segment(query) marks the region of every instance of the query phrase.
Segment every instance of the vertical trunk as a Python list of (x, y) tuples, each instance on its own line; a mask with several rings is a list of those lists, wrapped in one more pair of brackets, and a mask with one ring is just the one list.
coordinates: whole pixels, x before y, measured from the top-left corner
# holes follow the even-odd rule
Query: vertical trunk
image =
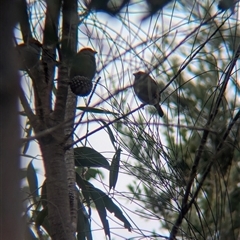
[(52, 239), (63, 240), (68, 240), (73, 239), (72, 230), (70, 219), (69, 203), (68, 192), (67, 177), (66, 166), (64, 160), (64, 152), (63, 147), (55, 137), (49, 135), (40, 139), (40, 145), (44, 161), (47, 183), (48, 214), (48, 219), (51, 225), (51, 235)]
[[(70, 209), (71, 219), (73, 226), (73, 231), (76, 231), (77, 225), (77, 194), (75, 186), (76, 179), (75, 178), (75, 174), (74, 153), (72, 147), (71, 149), (67, 150), (65, 156), (65, 160), (66, 164), (67, 172), (68, 185), (69, 191), (72, 197), (72, 200), (70, 205)], [(69, 137), (68, 138), (66, 142), (67, 146), (68, 144), (70, 145), (73, 141), (73, 136), (72, 131), (73, 131), (75, 115), (76, 105), (76, 97), (71, 91), (69, 87), (68, 95), (68, 99), (67, 99), (65, 115), (66, 120), (72, 119), (71, 123), (66, 125), (65, 130), (65, 135)]]
[[(63, 12), (63, 28), (62, 32), (63, 36), (62, 49), (62, 56), (65, 63), (68, 64), (69, 62), (69, 56), (71, 60), (72, 53), (76, 53), (77, 48), (78, 24), (77, 0), (65, 0), (63, 3), (62, 14)], [(72, 231), (76, 233), (77, 223), (77, 195), (75, 187), (75, 173), (74, 158), (73, 149), (71, 149), (66, 151), (65, 158), (66, 165), (67, 171), (68, 187), (71, 198), (71, 204), (70, 208), (71, 220), (73, 228)], [(75, 117), (76, 105), (76, 101), (77, 99), (68, 86), (68, 91), (64, 118), (68, 123), (65, 127), (65, 134), (67, 137), (67, 144), (71, 144), (73, 140), (73, 130)], [(62, 77), (68, 76), (67, 73), (66, 75), (62, 75)], [(69, 118), (71, 120), (69, 123)]]

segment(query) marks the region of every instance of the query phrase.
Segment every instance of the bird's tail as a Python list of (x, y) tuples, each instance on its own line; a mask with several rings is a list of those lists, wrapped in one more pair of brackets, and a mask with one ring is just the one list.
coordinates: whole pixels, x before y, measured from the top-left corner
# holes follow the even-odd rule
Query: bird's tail
[(154, 105), (154, 106), (157, 110), (160, 117), (163, 117), (164, 115), (164, 113), (160, 105), (158, 104)]

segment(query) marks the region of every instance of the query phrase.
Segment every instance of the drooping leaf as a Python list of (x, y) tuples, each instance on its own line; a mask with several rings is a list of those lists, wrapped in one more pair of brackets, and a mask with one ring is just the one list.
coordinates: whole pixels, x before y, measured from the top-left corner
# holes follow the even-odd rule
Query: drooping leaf
[(114, 190), (117, 182), (119, 170), (119, 166), (121, 150), (119, 147), (116, 152), (114, 156), (113, 157), (110, 167), (110, 171), (109, 184), (109, 189), (110, 191), (112, 187)]
[(86, 211), (84, 206), (80, 201), (78, 198), (78, 214), (77, 231), (77, 239), (80, 240), (92, 240), (91, 228), (90, 225), (89, 220), (87, 214), (84, 214)]
[[(104, 203), (106, 207), (109, 212), (114, 213), (115, 217), (116, 217), (121, 221), (124, 223), (124, 227), (128, 229), (128, 231), (132, 232), (131, 231), (132, 228), (131, 225), (128, 221), (124, 216), (122, 212), (118, 206), (113, 202), (111, 198), (110, 198), (105, 194), (104, 198), (102, 199), (104, 199)], [(98, 190), (100, 191), (99, 188)]]
[(131, 233), (131, 225), (128, 221), (124, 216), (122, 212), (118, 206), (114, 203), (110, 197), (100, 190), (99, 189), (95, 189), (96, 193), (97, 191), (100, 197), (101, 195), (102, 201), (103, 201), (106, 208), (109, 212), (114, 213), (115, 216), (124, 223), (124, 227), (128, 229)]
[(115, 145), (116, 141), (114, 136), (112, 132), (110, 127), (108, 126), (110, 125), (106, 125), (108, 124), (104, 121), (102, 120), (98, 120), (103, 123), (103, 124), (106, 128), (108, 132), (109, 136), (110, 139), (114, 147), (115, 147)]
[[(37, 213), (37, 216), (35, 220), (35, 224), (38, 229), (39, 227), (45, 225), (43, 224), (45, 219), (48, 214), (48, 209), (47, 207)], [(49, 229), (50, 229), (49, 227), (48, 231), (49, 233)]]
[(30, 191), (33, 197), (33, 198), (35, 202), (38, 196), (38, 181), (37, 177), (36, 172), (33, 166), (32, 161), (28, 164), (27, 171), (27, 178), (29, 186)]
[(105, 235), (109, 237), (110, 239), (110, 231), (109, 224), (107, 219), (107, 215), (105, 205), (103, 199), (105, 195), (102, 191), (94, 187), (92, 184), (88, 183), (88, 188), (90, 192), (91, 197), (95, 205), (99, 215), (104, 229)]
[(75, 166), (86, 167), (101, 167), (105, 168), (109, 170), (110, 168), (110, 166), (108, 162), (104, 156), (95, 150), (89, 147), (76, 147), (78, 148), (74, 148), (74, 154), (75, 162)]
[(91, 197), (95, 204), (101, 220), (104, 227), (105, 233), (106, 235), (110, 234), (108, 220), (107, 222), (106, 216), (107, 218), (106, 209), (110, 212), (114, 214), (118, 219), (124, 223), (124, 227), (131, 231), (132, 228), (131, 225), (128, 221), (124, 216), (118, 206), (113, 202), (111, 198), (102, 191), (101, 190), (96, 188), (90, 183), (84, 180), (83, 180), (85, 184), (86, 188), (89, 192)]
[(46, 208), (42, 210), (41, 214), (43, 215), (41, 216), (43, 219), (42, 225), (41, 225), (49, 235), (50, 237), (51, 235), (51, 228), (47, 217), (48, 215), (48, 209), (46, 206)]
[(77, 184), (82, 191), (82, 193), (84, 197), (88, 207), (90, 207), (90, 195), (89, 191), (86, 186), (87, 181), (84, 181), (78, 173), (76, 171), (76, 180)]
[(93, 178), (95, 179), (97, 175), (100, 175), (102, 179), (104, 179), (104, 175), (99, 169), (95, 169), (91, 168), (87, 170), (85, 176), (84, 174), (84, 179), (89, 180), (92, 178)]

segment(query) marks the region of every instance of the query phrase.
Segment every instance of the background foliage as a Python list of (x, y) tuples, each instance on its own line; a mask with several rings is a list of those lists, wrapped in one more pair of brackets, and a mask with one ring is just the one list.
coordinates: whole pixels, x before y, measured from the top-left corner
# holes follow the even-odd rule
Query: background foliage
[[(165, 2), (157, 7), (150, 1), (114, 1), (119, 6), (119, 11), (111, 5), (97, 5), (96, 1), (86, 2), (78, 1), (78, 49), (88, 45), (97, 51), (97, 71), (93, 93), (87, 98), (78, 98), (76, 114), (74, 121), (75, 161), (79, 158), (81, 163), (77, 163), (78, 205), (78, 239), (91, 239), (95, 232), (100, 232), (114, 239), (175, 239), (238, 239), (240, 227), (239, 152), (239, 82), (238, 78), (240, 45), (238, 10), (239, 2), (232, 13), (231, 9), (222, 12), (217, 9), (218, 1), (186, 1)], [(26, 227), (26, 239), (46, 239), (51, 230), (46, 219), (46, 193), (42, 184), (38, 184), (35, 165), (41, 154), (36, 152), (35, 138), (29, 121), (23, 110), (21, 115), (22, 137), (27, 139), (22, 148), (23, 163), (26, 163), (26, 158), (31, 159), (24, 174), (28, 181), (21, 190), (28, 195), (24, 199)], [(162, 106), (165, 113), (164, 118), (160, 119), (151, 106), (142, 107), (134, 95), (131, 87), (133, 80), (132, 74), (140, 70), (149, 72), (162, 88)], [(28, 1), (27, 8), (31, 27), (34, 37), (42, 42), (46, 10), (46, 1)], [(32, 83), (27, 74), (21, 73), (21, 83), (30, 106), (34, 110), (33, 90)], [(56, 102), (57, 81), (55, 81), (52, 90), (52, 105)], [(23, 41), (17, 25), (14, 33), (17, 42)], [(58, 30), (58, 40), (61, 44), (62, 28), (61, 24)], [(139, 227), (138, 219), (144, 220), (145, 227)], [(97, 215), (91, 215), (96, 209), (99, 213), (101, 221)], [(119, 187), (121, 181), (127, 188)], [(154, 8), (159, 10), (152, 16)], [(78, 153), (82, 148), (85, 152)]]

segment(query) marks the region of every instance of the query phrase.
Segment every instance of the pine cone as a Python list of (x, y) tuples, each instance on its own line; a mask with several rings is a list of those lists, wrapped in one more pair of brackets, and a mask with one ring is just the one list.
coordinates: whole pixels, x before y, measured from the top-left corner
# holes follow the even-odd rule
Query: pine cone
[(91, 80), (89, 80), (89, 78), (82, 76), (75, 76), (77, 77), (73, 77), (70, 82), (70, 87), (73, 93), (79, 96), (85, 97), (83, 96), (88, 96), (91, 92), (93, 85)]

